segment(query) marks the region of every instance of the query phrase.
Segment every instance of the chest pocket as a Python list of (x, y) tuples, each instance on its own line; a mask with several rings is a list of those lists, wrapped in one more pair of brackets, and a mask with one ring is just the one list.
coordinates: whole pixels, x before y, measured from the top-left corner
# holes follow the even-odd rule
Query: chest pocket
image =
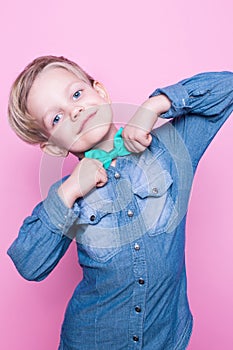
[(144, 184), (139, 186), (134, 186), (133, 191), (136, 198), (145, 227), (147, 233), (152, 236), (160, 234), (167, 231), (177, 217), (178, 213), (174, 204), (171, 194), (171, 189), (173, 184), (173, 180), (171, 176), (168, 171), (160, 168), (154, 169), (150, 167), (149, 171), (146, 174), (146, 180)]

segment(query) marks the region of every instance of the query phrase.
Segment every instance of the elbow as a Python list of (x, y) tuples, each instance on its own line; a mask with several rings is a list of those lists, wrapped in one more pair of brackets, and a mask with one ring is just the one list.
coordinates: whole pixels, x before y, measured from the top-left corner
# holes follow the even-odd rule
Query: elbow
[(39, 282), (44, 280), (47, 276), (45, 275), (41, 275), (34, 271), (27, 269), (21, 269), (18, 267), (16, 267), (16, 268), (19, 273), (24, 279), (28, 281)]
[(10, 249), (6, 252), (11, 259), (15, 267), (18, 272), (25, 280), (30, 281), (39, 282), (43, 280), (47, 277), (48, 273), (47, 273), (40, 268), (33, 266), (35, 264), (31, 264), (28, 260), (20, 258), (20, 256), (16, 256)]

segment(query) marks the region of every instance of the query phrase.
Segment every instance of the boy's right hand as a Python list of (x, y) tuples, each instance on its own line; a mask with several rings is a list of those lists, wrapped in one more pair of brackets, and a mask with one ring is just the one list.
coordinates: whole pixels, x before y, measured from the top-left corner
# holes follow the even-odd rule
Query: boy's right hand
[(71, 208), (73, 205), (76, 199), (82, 197), (92, 190), (95, 187), (100, 187), (104, 186), (107, 182), (107, 174), (101, 162), (95, 159), (83, 158), (78, 164), (73, 171), (69, 178), (59, 187), (58, 192), (59, 195), (67, 207)]

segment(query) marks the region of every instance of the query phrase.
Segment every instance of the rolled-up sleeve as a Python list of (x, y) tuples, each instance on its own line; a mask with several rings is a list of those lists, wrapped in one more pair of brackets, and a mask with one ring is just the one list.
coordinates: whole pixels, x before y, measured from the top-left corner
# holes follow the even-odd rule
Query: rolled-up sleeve
[[(195, 169), (200, 159), (208, 146), (218, 131), (230, 115), (233, 109), (233, 72), (208, 72), (202, 73), (181, 81), (176, 84), (166, 87), (156, 89), (150, 96), (150, 97), (162, 94), (166, 95), (171, 100), (171, 108), (165, 113), (160, 116), (163, 118), (168, 118), (170, 123), (178, 132), (182, 139), (190, 155), (193, 167)], [(170, 141), (174, 144), (174, 140)]]
[(161, 88), (156, 89), (150, 96), (151, 97), (161, 94), (165, 94), (169, 98), (172, 103), (171, 108), (165, 113), (160, 116), (164, 118), (173, 118), (182, 116), (188, 114), (196, 114), (202, 116), (211, 116), (218, 115), (229, 110), (232, 110), (233, 102), (233, 72), (207, 72), (198, 74), (190, 78), (182, 80), (176, 84)]

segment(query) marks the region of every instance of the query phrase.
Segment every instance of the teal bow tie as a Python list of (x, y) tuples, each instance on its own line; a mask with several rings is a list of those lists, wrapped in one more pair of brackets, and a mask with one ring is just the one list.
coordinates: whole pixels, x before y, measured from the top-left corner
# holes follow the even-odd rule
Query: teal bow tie
[(114, 159), (118, 156), (124, 156), (129, 154), (132, 153), (128, 151), (124, 145), (124, 142), (122, 138), (122, 134), (123, 128), (121, 127), (117, 132), (114, 137), (114, 148), (110, 151), (109, 152), (99, 149), (94, 150), (90, 150), (84, 153), (85, 157), (88, 158), (93, 158), (98, 160), (102, 162), (105, 169), (107, 169), (110, 165), (113, 159)]

